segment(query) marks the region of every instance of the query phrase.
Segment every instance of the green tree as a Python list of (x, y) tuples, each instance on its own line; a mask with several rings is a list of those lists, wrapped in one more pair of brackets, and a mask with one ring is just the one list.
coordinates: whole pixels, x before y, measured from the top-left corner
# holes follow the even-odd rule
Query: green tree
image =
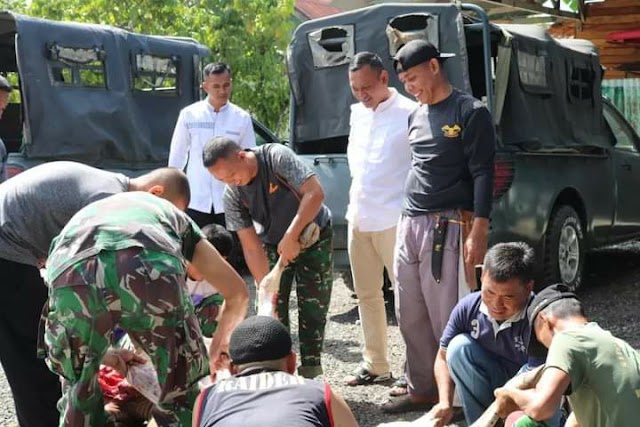
[[(234, 82), (234, 102), (246, 108), (269, 127), (282, 133), (287, 124), (288, 84), (286, 75), (285, 52), (293, 26), (293, 0), (33, 0), (27, 9), (28, 14), (49, 19), (96, 23), (116, 26), (131, 31), (150, 34), (191, 37), (209, 47), (212, 52), (212, 61), (224, 61), (232, 67)], [(1, 0), (16, 3), (24, 0)]]

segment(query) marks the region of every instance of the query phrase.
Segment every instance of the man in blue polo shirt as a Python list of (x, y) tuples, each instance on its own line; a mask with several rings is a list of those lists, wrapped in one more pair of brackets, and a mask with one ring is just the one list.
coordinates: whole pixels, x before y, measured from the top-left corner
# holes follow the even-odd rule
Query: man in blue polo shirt
[(529, 348), (531, 329), (526, 313), (527, 307), (533, 297), (533, 281), (535, 260), (533, 248), (522, 242), (496, 244), (487, 253), (484, 259), (481, 291), (469, 295), (458, 302), (451, 314), (440, 341), (440, 349), (434, 365), (439, 401), (425, 418), (440, 419), (445, 426), (452, 418), (454, 383), (462, 403), (465, 417), (468, 424), (475, 422), (493, 401), (493, 391), (512, 377), (529, 361), (530, 366), (544, 362), (544, 354)]

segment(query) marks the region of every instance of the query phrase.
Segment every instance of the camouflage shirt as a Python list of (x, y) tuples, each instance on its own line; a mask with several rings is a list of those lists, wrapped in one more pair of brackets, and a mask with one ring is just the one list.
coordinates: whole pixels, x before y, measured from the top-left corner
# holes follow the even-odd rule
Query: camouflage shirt
[(88, 205), (73, 216), (58, 236), (53, 240), (46, 265), (48, 282), (50, 283), (69, 267), (79, 261), (95, 255), (104, 250), (119, 250), (132, 247), (137, 247), (164, 252), (182, 259), (191, 260), (197, 243), (205, 237), (199, 227), (185, 214), (168, 201), (145, 192), (128, 192), (114, 195)]

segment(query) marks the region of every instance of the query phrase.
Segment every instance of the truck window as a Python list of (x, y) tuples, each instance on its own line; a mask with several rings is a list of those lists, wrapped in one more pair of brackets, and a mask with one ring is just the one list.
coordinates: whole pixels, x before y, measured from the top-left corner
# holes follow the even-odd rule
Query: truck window
[(517, 50), (517, 63), (520, 83), (524, 90), (532, 93), (547, 94), (551, 93), (551, 89), (549, 85), (549, 59), (546, 51), (542, 50), (534, 53), (521, 50)]
[(587, 67), (581, 67), (574, 64), (568, 64), (568, 79), (569, 83), (568, 88), (569, 100), (574, 103), (583, 101), (587, 101), (591, 102), (593, 100), (593, 96), (595, 76), (595, 72), (591, 69)]
[(322, 68), (333, 67), (348, 64), (354, 56), (354, 25), (342, 25), (329, 27), (313, 31), (307, 34), (307, 38), (312, 54), (313, 61), (315, 69)]
[(605, 119), (615, 139), (615, 148), (630, 151), (637, 151), (634, 141), (634, 134), (633, 132), (623, 118), (607, 104), (603, 102), (603, 111)]
[(87, 48), (82, 48), (66, 47), (55, 44), (51, 44), (47, 49), (49, 72), (52, 84), (62, 86), (69, 86), (107, 89), (105, 62), (105, 52), (101, 47)]
[(155, 95), (174, 96), (178, 95), (178, 57), (164, 57), (145, 54), (136, 54), (133, 65), (133, 87), (134, 91), (150, 93)]
[(385, 30), (387, 37), (390, 56), (393, 57), (402, 46), (411, 40), (420, 39), (427, 40), (435, 46), (439, 48), (438, 30), (438, 16), (426, 13), (420, 13), (418, 14), (407, 14), (398, 16), (391, 19), (387, 25)]

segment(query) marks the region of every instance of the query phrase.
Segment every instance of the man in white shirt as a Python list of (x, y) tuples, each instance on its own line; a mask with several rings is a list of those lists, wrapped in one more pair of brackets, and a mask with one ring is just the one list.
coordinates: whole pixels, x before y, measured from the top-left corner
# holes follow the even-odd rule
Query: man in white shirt
[(359, 300), (359, 310), (364, 340), (363, 363), (345, 380), (348, 385), (365, 385), (388, 380), (391, 376), (387, 352), (387, 324), (382, 287), (384, 267), (392, 273), (396, 228), (401, 211), (404, 183), (411, 164), (411, 157), (408, 138), (408, 116), (418, 106), (415, 102), (401, 95), (394, 89), (388, 87), (389, 76), (379, 56), (370, 52), (361, 52), (354, 57), (349, 68), (349, 79), (352, 92), (359, 103), (351, 105), (350, 132), (347, 152), (352, 180), (349, 205), (347, 210), (348, 230), (348, 248), (355, 290)]
[(202, 157), (204, 145), (215, 136), (224, 136), (230, 138), (244, 148), (256, 147), (255, 136), (251, 117), (248, 112), (229, 101), (232, 90), (231, 68), (225, 63), (211, 63), (203, 69), (203, 90), (208, 94), (207, 98), (186, 107), (181, 111), (177, 121), (171, 143), (168, 165), (185, 170), (191, 187), (191, 201), (186, 212), (201, 227), (214, 222), (224, 225), (224, 211), (222, 198), (225, 184), (214, 179), (204, 166)]

